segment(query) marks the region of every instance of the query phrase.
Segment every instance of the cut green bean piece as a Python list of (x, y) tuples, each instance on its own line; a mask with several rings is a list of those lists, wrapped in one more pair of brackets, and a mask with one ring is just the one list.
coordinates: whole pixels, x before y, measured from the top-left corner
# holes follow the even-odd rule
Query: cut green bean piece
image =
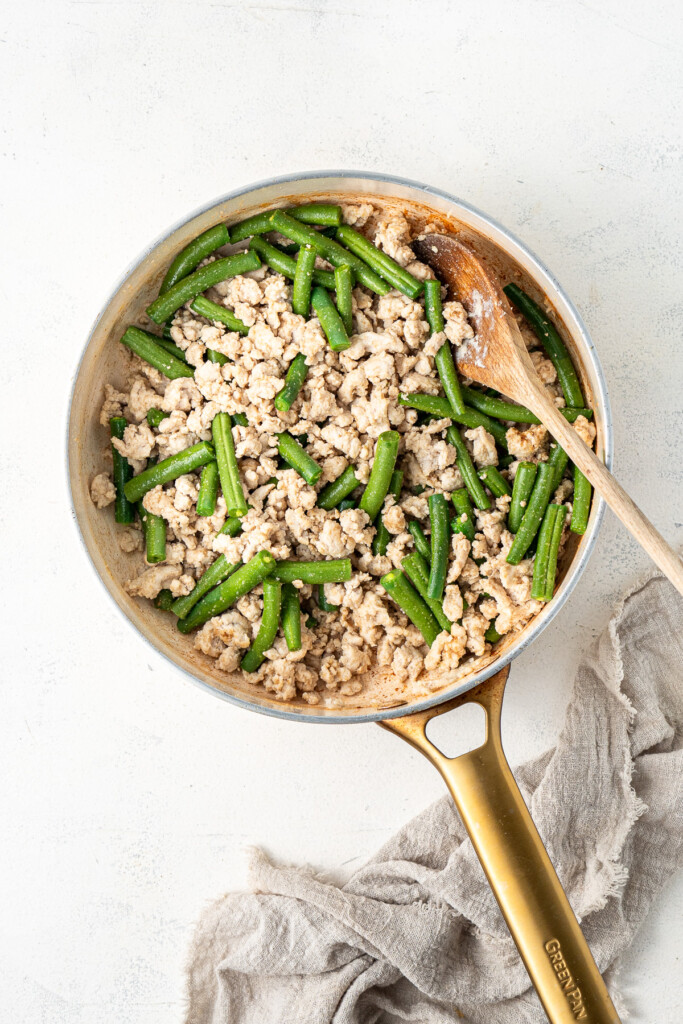
[(468, 492), (475, 507), (481, 510), (490, 509), (490, 502), (478, 476), (468, 449), (458, 429), (452, 425), (447, 429), (446, 438), (456, 448), (457, 454), (456, 464)]
[(431, 556), (431, 548), (430, 543), (427, 539), (419, 523), (414, 520), (410, 520), (407, 525), (407, 528), (413, 538), (416, 551), (429, 563)]
[(550, 452), (548, 458), (548, 464), (552, 466), (555, 472), (554, 483), (554, 489), (558, 487), (563, 477), (568, 464), (568, 456), (555, 440), (551, 440), (550, 445)]
[(228, 278), (255, 270), (262, 264), (256, 252), (248, 251), (218, 259), (200, 268), (178, 282), (148, 307), (146, 313), (156, 323), (161, 324), (175, 313), (186, 302), (195, 300), (200, 293)]
[(497, 468), (492, 465), (481, 468), (478, 473), (479, 477), (486, 485), (495, 497), (510, 496), (512, 492), (508, 483)]
[(234, 244), (249, 237), (266, 233), (272, 231), (272, 227), (270, 220), (273, 210), (267, 210), (243, 220), (229, 227), (230, 237), (230, 241)]
[(447, 571), (450, 540), (450, 530), (448, 506), (445, 496), (440, 492), (429, 496), (428, 502), (429, 507), (431, 534), (430, 567), (428, 586), (428, 597), (437, 600), (441, 600), (444, 590)]
[(284, 637), (289, 651), (297, 651), (301, 649), (301, 610), (298, 590), (290, 583), (285, 583), (282, 587), (281, 623)]
[[(534, 424), (542, 422), (527, 408), (490, 395), (475, 388), (467, 386), (462, 386), (462, 394), (466, 405), (475, 408), (491, 417), (507, 421)], [(573, 423), (581, 414), (588, 419), (592, 419), (593, 411), (588, 408), (565, 407), (559, 410), (566, 420)]]
[(447, 418), (470, 429), (482, 426), (491, 434), (500, 446), (507, 450), (506, 428), (501, 423), (497, 422), (478, 410), (465, 406), (464, 413), (459, 413), (453, 409), (447, 398), (417, 393), (411, 393), (407, 395), (399, 395), (399, 405), (425, 412), (440, 419)]
[(166, 589), (162, 589), (153, 600), (153, 603), (156, 608), (166, 611), (170, 611), (174, 600), (171, 590)]
[(220, 247), (229, 243), (230, 239), (228, 230), (225, 224), (218, 224), (204, 232), (187, 245), (173, 260), (163, 280), (160, 290), (160, 295), (166, 294), (177, 282), (186, 277), (197, 268), (200, 262)]
[(436, 354), (435, 359), (436, 368), (450, 406), (453, 413), (462, 415), (465, 411), (465, 404), (462, 396), (460, 383), (457, 374), (450, 344), (447, 339)]
[(339, 503), (337, 507), (340, 512), (350, 509), (357, 508), (357, 500), (350, 498), (345, 498)]
[(443, 610), (442, 600), (430, 598), (428, 593), (429, 575), (430, 571), (428, 562), (416, 551), (402, 559), (401, 564), (403, 571), (428, 606), (443, 631), (450, 632), (452, 623)]
[(296, 399), (308, 372), (308, 365), (305, 357), (302, 353), (298, 353), (288, 367), (283, 388), (274, 398), (274, 404), (277, 411), (285, 412), (289, 410)]
[(211, 362), (215, 363), (222, 366), (229, 362), (228, 358), (224, 354), (212, 349), (207, 348), (206, 353), (207, 359)]
[(311, 301), (312, 307), (320, 322), (321, 326), (331, 348), (335, 351), (341, 351), (347, 349), (350, 345), (350, 341), (342, 320), (327, 290), (317, 286), (312, 290)]
[(157, 429), (162, 421), (169, 416), (169, 414), (157, 408), (152, 408), (148, 410), (146, 418), (148, 423), (153, 429)]
[(197, 515), (203, 517), (209, 517), (213, 515), (215, 511), (217, 499), (219, 476), (217, 462), (210, 462), (202, 469), (196, 507)]
[(423, 291), (424, 283), (416, 278), (387, 254), (379, 249), (363, 235), (348, 225), (341, 225), (336, 232), (336, 238), (357, 257), (361, 259), (369, 266), (382, 278), (387, 281), (395, 288), (415, 300)]
[(532, 543), (539, 528), (554, 489), (555, 467), (546, 462), (539, 464), (532, 492), (514, 540), (506, 559), (509, 564), (518, 564), (525, 555)]
[(537, 467), (535, 463), (527, 462), (522, 462), (518, 465), (513, 484), (512, 498), (508, 515), (508, 528), (511, 533), (517, 533), (520, 525), (532, 491), (537, 472)]
[(327, 227), (338, 226), (342, 223), (342, 210), (340, 205), (320, 203), (318, 204), (305, 204), (300, 206), (289, 208), (286, 211), (290, 216), (302, 222), (309, 224)]
[(229, 562), (225, 555), (220, 555), (205, 571), (198, 580), (190, 594), (177, 598), (173, 603), (171, 609), (179, 619), (184, 619), (195, 606), (206, 594), (225, 580), (238, 568), (241, 563), (234, 564)]
[[(127, 497), (125, 491), (126, 484), (133, 478), (133, 471), (127, 459), (119, 453), (117, 449), (112, 444), (113, 469), (113, 480), (116, 492), (114, 520), (118, 523), (127, 524), (134, 522), (135, 518), (135, 505)], [(124, 417), (111, 417), (110, 422), (110, 436), (119, 440), (123, 440), (127, 422)]]
[(283, 582), (289, 582), (300, 581), (307, 584), (318, 585), (326, 583), (335, 583), (346, 582), (351, 579), (352, 571), (350, 559), (346, 558), (312, 561), (296, 561), (286, 560), (277, 562), (274, 572), (274, 576)]
[(257, 635), (248, 651), (241, 661), (241, 669), (246, 672), (255, 672), (263, 662), (266, 653), (273, 645), (279, 625), (281, 608), (281, 582), (267, 577), (263, 582), (263, 610), (261, 624)]
[(313, 485), (317, 482), (322, 474), (322, 468), (304, 449), (297, 439), (288, 432), (284, 432), (278, 435), (278, 452), (287, 464), (302, 476), (308, 484)]
[(473, 508), (467, 488), (462, 487), (452, 493), (451, 499), (457, 513), (456, 519), (458, 524), (457, 532), (462, 533), (471, 542), (474, 540), (476, 527)]
[(553, 599), (556, 578), (558, 557), (567, 511), (564, 505), (556, 506), (558, 510), (554, 524), (549, 548), (545, 592), (545, 601), (547, 602)]
[(568, 406), (583, 407), (585, 403), (581, 387), (574, 366), (564, 343), (555, 327), (535, 302), (518, 286), (512, 283), (503, 289), (507, 296), (529, 321), (555, 368), (562, 391)]
[(271, 553), (262, 549), (246, 563), (238, 568), (226, 579), (207, 593), (184, 618), (178, 621), (178, 629), (183, 633), (188, 633), (215, 616), (221, 614), (261, 583), (273, 572), (276, 562)]
[(552, 504), (547, 506), (539, 531), (533, 569), (531, 596), (534, 600), (545, 601), (546, 586), (548, 570), (548, 564), (551, 541), (556, 520), (560, 506)]
[(305, 624), (307, 628), (312, 630), (318, 626), (318, 620), (310, 614), (306, 620)]
[(408, 580), (398, 569), (394, 569), (381, 578), (380, 582), (383, 587), (401, 609), (422, 634), (427, 644), (431, 647), (437, 637), (442, 630), (433, 613)]
[(573, 509), (570, 524), (570, 530), (577, 534), (584, 534), (587, 528), (591, 504), (592, 490), (591, 484), (578, 467), (574, 465), (574, 480)]
[(445, 323), (442, 310), (441, 289), (441, 283), (437, 280), (428, 280), (424, 282), (424, 292), (425, 316), (430, 328), (431, 333), (439, 333), (445, 331)]
[(148, 335), (154, 342), (162, 347), (171, 355), (180, 361), (188, 365), (185, 357), (185, 353), (174, 343), (172, 339), (168, 339), (163, 336), (157, 336), (149, 334)]
[(249, 424), (246, 414), (239, 412), (231, 414), (231, 421), (233, 426), (247, 427)]
[(271, 218), (272, 227), (299, 245), (312, 244), (323, 257), (335, 267), (346, 264), (350, 264), (359, 282), (382, 296), (391, 290), (391, 285), (384, 280), (363, 261), (332, 239), (287, 215), (282, 211), (276, 211)]
[(375, 453), (370, 476), (360, 501), (359, 508), (367, 513), (373, 523), (381, 509), (389, 489), (396, 462), (400, 440), (400, 434), (396, 431), (385, 431), (380, 434), (376, 442)]
[(226, 502), (228, 514), (232, 517), (240, 518), (247, 514), (248, 508), (241, 482), (238, 463), (235, 452), (231, 418), (229, 414), (223, 412), (217, 414), (212, 421), (212, 436), (214, 444), (222, 493)]
[(312, 245), (305, 245), (300, 248), (297, 256), (292, 295), (292, 308), (294, 313), (308, 317), (310, 312), (312, 280), (316, 257), (316, 251)]
[(353, 329), (352, 302), (353, 272), (350, 266), (345, 264), (336, 267), (334, 272), (336, 301), (336, 306), (345, 329), (348, 335), (352, 335)]
[(198, 295), (191, 305), (190, 309), (197, 314), (214, 322), (219, 322), (225, 324), (232, 332), (238, 332), (243, 335), (247, 335), (250, 329), (247, 325), (242, 322), (232, 311), (208, 299), (202, 295)]
[(495, 626), (492, 622), (485, 632), (484, 637), (487, 642), (494, 644), (501, 640), (503, 635), (496, 630)]
[(328, 511), (336, 507), (358, 486), (360, 482), (357, 477), (353, 466), (347, 466), (340, 476), (335, 480), (325, 485), (319, 493), (316, 503), (320, 508)]
[[(163, 517), (149, 512), (145, 509), (142, 499), (137, 504), (137, 510), (141, 522), (143, 535), (145, 540), (146, 560), (149, 564), (156, 564), (165, 560), (166, 556), (166, 522)], [(156, 465), (158, 460), (154, 457), (147, 460), (147, 468)]]
[[(297, 261), (277, 247), (260, 237), (253, 237), (249, 246), (250, 250), (256, 251), (267, 265), (277, 272), (293, 281), (296, 273)], [(328, 288), (334, 288), (334, 274), (329, 271), (314, 270), (312, 277), (313, 283)]]
[[(391, 541), (392, 535), (386, 527), (383, 520), (383, 515), (380, 511), (377, 522), (377, 530), (372, 545), (373, 554), (377, 556), (385, 556), (388, 545)], [(403, 481), (403, 472), (395, 470), (391, 476), (388, 494), (392, 496), (397, 503), (402, 489)]]
[(242, 532), (242, 523), (240, 517), (229, 517), (225, 521), (218, 533), (221, 534), (233, 537)]
[(128, 481), (124, 489), (128, 501), (135, 503), (141, 499), (145, 493), (155, 487), (171, 481), (182, 475), (193, 472), (216, 458), (214, 448), (210, 443), (203, 441), (187, 448), (159, 462)]
[(339, 606), (328, 602), (325, 595), (324, 585), (320, 585), (317, 587), (318, 597), (318, 605), (321, 610), (330, 613), (334, 612), (339, 610)]
[(146, 362), (158, 370), (170, 379), (177, 379), (181, 377), (192, 377), (194, 372), (193, 368), (170, 353), (163, 347), (148, 333), (133, 326), (129, 326), (121, 339), (121, 343), (130, 349)]

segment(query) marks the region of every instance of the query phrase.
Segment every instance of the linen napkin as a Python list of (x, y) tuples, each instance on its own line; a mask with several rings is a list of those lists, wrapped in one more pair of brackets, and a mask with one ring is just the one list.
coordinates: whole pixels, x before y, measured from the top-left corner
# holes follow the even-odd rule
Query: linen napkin
[[(187, 1024), (453, 1024), (542, 1024), (547, 1021), (449, 796), (445, 796), (404, 827), (340, 889), (306, 870), (276, 867), (260, 852), (253, 853), (250, 893), (229, 894), (204, 911), (194, 937), (189, 966)], [(683, 858), (683, 600), (660, 575), (639, 584), (619, 605), (606, 630), (579, 668), (564, 725), (555, 749), (515, 770), (515, 776), (618, 1008), (616, 977), (619, 958), (631, 941), (655, 896)]]

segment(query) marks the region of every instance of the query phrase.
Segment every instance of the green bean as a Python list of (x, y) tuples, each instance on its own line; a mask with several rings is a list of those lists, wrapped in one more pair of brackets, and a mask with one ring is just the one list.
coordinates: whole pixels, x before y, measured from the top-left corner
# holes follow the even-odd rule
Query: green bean
[(341, 512), (350, 509), (357, 508), (357, 500), (350, 498), (345, 498), (338, 504), (337, 509)]
[(462, 477), (464, 484), (470, 495), (474, 506), (482, 510), (490, 508), (490, 502), (478, 476), (468, 449), (458, 429), (453, 425), (447, 428), (446, 439), (456, 448), (457, 454), (456, 465)]
[(556, 370), (559, 382), (568, 406), (584, 406), (585, 402), (581, 387), (573, 364), (565, 345), (556, 329), (537, 304), (518, 286), (511, 283), (504, 287), (505, 294), (530, 322)]
[(397, 431), (385, 431), (380, 434), (376, 442), (375, 453), (370, 476), (359, 503), (359, 508), (368, 514), (373, 523), (381, 509), (388, 492), (397, 457), (400, 437)]
[(533, 488), (537, 472), (537, 464), (530, 462), (520, 462), (515, 475), (512, 492), (512, 498), (508, 515), (508, 529), (513, 533), (517, 533)]
[(414, 300), (423, 292), (424, 283), (416, 278), (387, 254), (378, 248), (364, 236), (348, 225), (341, 225), (336, 232), (336, 237), (343, 245), (374, 270), (379, 276), (387, 281), (394, 287)]
[(213, 515), (215, 511), (217, 498), (219, 475), (217, 462), (210, 462), (202, 469), (196, 507), (197, 515), (201, 517), (209, 517)]
[(538, 535), (537, 547), (534, 560), (531, 597), (535, 600), (545, 601), (547, 579), (550, 548), (556, 520), (561, 506), (549, 503), (545, 511)]
[(289, 410), (296, 399), (308, 372), (308, 365), (305, 357), (302, 353), (298, 353), (291, 362), (286, 373), (284, 386), (281, 391), (277, 393), (274, 399), (274, 406), (278, 411), (285, 412)]
[(292, 294), (292, 308), (294, 313), (308, 317), (310, 312), (312, 279), (316, 258), (316, 251), (312, 245), (304, 245), (299, 249), (296, 264)]
[(453, 409), (447, 398), (417, 393), (411, 393), (405, 396), (400, 394), (398, 400), (399, 405), (419, 410), (441, 419), (448, 418), (470, 429), (482, 426), (491, 434), (500, 446), (507, 450), (506, 428), (502, 425), (479, 411), (465, 406), (464, 412), (460, 413)]
[(188, 633), (215, 616), (221, 614), (261, 583), (273, 572), (276, 564), (274, 557), (267, 550), (261, 550), (246, 563), (238, 568), (224, 581), (205, 594), (185, 618), (178, 620), (178, 629), (183, 633)]
[(263, 581), (263, 609), (262, 618), (258, 633), (251, 646), (239, 665), (244, 672), (255, 672), (263, 662), (266, 653), (273, 645), (279, 625), (281, 608), (281, 582), (268, 578)]
[(568, 456), (556, 441), (551, 441), (550, 448), (550, 452), (548, 458), (548, 464), (552, 466), (555, 472), (554, 483), (554, 488), (558, 487), (562, 479), (568, 463)]
[[(146, 552), (146, 561), (150, 564), (156, 564), (166, 560), (166, 522), (163, 517), (149, 512), (145, 509), (142, 499), (137, 504), (137, 510), (141, 522)], [(157, 458), (149, 458), (147, 464), (147, 469), (157, 463)]]
[(476, 526), (473, 509), (469, 494), (466, 487), (462, 487), (452, 493), (451, 498), (453, 504), (457, 512), (458, 532), (462, 533), (471, 543), (474, 539)]
[(212, 422), (212, 437), (214, 445), (222, 493), (226, 502), (228, 515), (240, 518), (247, 514), (248, 507), (243, 490), (239, 472), (239, 467), (235, 452), (231, 418), (229, 414), (222, 412), (216, 415)]
[(563, 505), (559, 505), (551, 539), (548, 558), (545, 594), (545, 602), (549, 601), (553, 599), (557, 568), (557, 564), (560, 545), (567, 513), (567, 508)]
[(146, 310), (147, 314), (154, 322), (161, 324), (188, 301), (194, 301), (199, 294), (227, 278), (246, 273), (258, 268), (262, 264), (256, 253), (247, 251), (218, 259), (200, 268), (178, 282), (163, 295), (158, 297)]
[(130, 349), (146, 362), (158, 370), (170, 379), (193, 376), (194, 370), (183, 361), (172, 355), (147, 333), (133, 326), (129, 326), (121, 339), (121, 343)]
[(460, 384), (457, 374), (451, 348), (447, 339), (436, 354), (435, 359), (436, 368), (450, 406), (454, 413), (462, 415), (465, 411), (465, 405), (462, 397)]
[(219, 304), (213, 302), (202, 295), (198, 295), (190, 307), (193, 312), (211, 321), (223, 323), (233, 332), (238, 332), (243, 335), (247, 335), (250, 329), (247, 325), (242, 322), (232, 311)]
[[(253, 237), (248, 247), (259, 254), (265, 263), (278, 273), (293, 280), (295, 278), (297, 261), (277, 247), (260, 237)], [(329, 288), (334, 288), (334, 274), (329, 271), (314, 270), (312, 277), (313, 283)]]
[[(129, 500), (125, 493), (125, 486), (133, 476), (133, 471), (127, 459), (119, 453), (117, 449), (112, 444), (113, 467), (113, 480), (116, 492), (115, 507), (115, 522), (124, 524), (131, 523), (135, 521), (135, 510), (134, 503)], [(113, 417), (109, 420), (111, 437), (122, 441), (127, 423), (124, 417)]]
[(168, 413), (153, 407), (148, 410), (146, 418), (148, 423), (152, 428), (157, 429), (162, 421), (170, 415)]
[(441, 493), (430, 494), (428, 499), (431, 531), (430, 566), (428, 589), (428, 596), (433, 599), (440, 600), (444, 591), (448, 562), (450, 535), (450, 528), (447, 502), (445, 496)]
[(321, 610), (330, 613), (334, 612), (339, 610), (339, 606), (331, 603), (327, 601), (324, 590), (324, 585), (320, 585), (317, 587), (318, 599), (318, 605)]
[(413, 538), (416, 551), (429, 563), (431, 556), (431, 547), (419, 523), (414, 520), (410, 520), (407, 525), (407, 528)]
[(490, 465), (479, 470), (478, 475), (490, 490), (494, 497), (510, 496), (512, 492), (508, 483), (496, 466)]
[(308, 629), (313, 629), (317, 627), (318, 621), (313, 615), (309, 615), (306, 620), (305, 624)]
[(509, 564), (517, 564), (522, 560), (534, 539), (544, 515), (554, 489), (555, 468), (547, 462), (539, 464), (532, 492), (514, 540), (506, 559)]
[(336, 267), (334, 272), (336, 300), (336, 306), (345, 329), (348, 335), (352, 335), (353, 329), (352, 300), (353, 272), (350, 266), (344, 264)]
[(349, 465), (338, 478), (324, 486), (318, 495), (316, 503), (318, 507), (328, 511), (338, 506), (360, 483), (356, 475), (354, 467)]
[(282, 596), (281, 619), (283, 633), (289, 651), (297, 651), (301, 649), (301, 610), (298, 590), (290, 583), (285, 583), (282, 587)]
[(196, 269), (200, 262), (220, 247), (229, 243), (230, 239), (226, 225), (221, 223), (209, 229), (197, 237), (184, 248), (173, 260), (163, 280), (159, 294), (164, 295), (179, 281)]
[(359, 282), (378, 294), (382, 295), (391, 290), (391, 286), (378, 275), (363, 261), (333, 240), (292, 218), (282, 211), (276, 211), (271, 218), (272, 227), (299, 245), (310, 244), (334, 266), (346, 264), (351, 265)]
[(570, 530), (577, 534), (584, 534), (586, 530), (590, 511), (592, 490), (591, 484), (577, 466), (574, 466), (574, 482), (573, 509), (570, 524)]
[(230, 227), (230, 240), (233, 245), (251, 236), (263, 234), (272, 231), (272, 227), (270, 220), (273, 210), (268, 210), (252, 216), (235, 224)]
[(318, 203), (320, 204), (307, 204), (296, 207), (287, 208), (286, 212), (292, 217), (300, 221), (308, 224), (326, 226), (339, 226), (342, 222), (342, 211), (340, 205), (332, 204)]
[(206, 354), (207, 358), (210, 362), (215, 363), (222, 366), (229, 362), (229, 360), (224, 354), (212, 349), (206, 348)]
[(163, 336), (159, 336), (153, 335), (148, 332), (144, 332), (155, 342), (153, 343), (160, 345), (166, 351), (180, 361), (188, 365), (186, 360), (184, 351), (175, 344), (172, 339), (167, 339)]
[[(492, 417), (503, 420), (527, 424), (540, 424), (540, 420), (527, 408), (489, 395), (470, 386), (462, 386), (462, 392), (465, 404), (474, 408)], [(592, 409), (584, 408), (565, 407), (558, 411), (570, 422), (575, 422), (579, 415), (583, 415), (589, 420), (593, 414)]]
[(184, 619), (200, 600), (215, 587), (229, 577), (242, 563), (235, 564), (228, 562), (225, 555), (220, 555), (215, 560), (204, 572), (197, 581), (192, 591), (187, 595), (177, 598), (173, 603), (171, 609), (179, 619)]
[(183, 450), (159, 462), (128, 481), (124, 489), (128, 501), (135, 503), (143, 497), (148, 491), (157, 486), (162, 485), (183, 475), (193, 472), (216, 458), (213, 446), (205, 440)]
[(498, 465), (501, 470), (510, 467), (515, 460), (514, 456), (507, 454), (507, 455), (499, 457)]
[(248, 420), (245, 414), (240, 412), (238, 412), (231, 415), (231, 421), (233, 426), (238, 426), (247, 427), (249, 424)]
[(432, 612), (425, 602), (411, 585), (405, 576), (398, 569), (393, 569), (379, 580), (383, 587), (422, 634), (426, 642), (430, 648), (436, 638), (442, 630)]
[(403, 571), (431, 611), (442, 630), (450, 633), (452, 626), (452, 622), (445, 614), (441, 600), (429, 597), (428, 588), (430, 571), (428, 562), (416, 551), (402, 559), (401, 564)]
[(153, 600), (154, 606), (160, 610), (169, 611), (174, 599), (171, 591), (167, 589), (162, 589)]
[(300, 581), (307, 584), (317, 584), (346, 582), (351, 579), (352, 571), (350, 558), (342, 558), (313, 561), (294, 561), (290, 560), (278, 561), (275, 567), (274, 576), (282, 582), (289, 582)]
[(278, 452), (287, 464), (302, 476), (308, 484), (313, 485), (317, 482), (322, 474), (322, 468), (304, 449), (297, 439), (287, 431), (277, 435), (278, 439)]
[(229, 517), (225, 521), (218, 534), (227, 535), (233, 537), (242, 532), (242, 525), (241, 518), (237, 517)]
[(350, 341), (342, 320), (328, 292), (317, 285), (313, 290), (311, 297), (311, 305), (320, 322), (331, 349), (335, 351), (340, 351), (346, 349), (350, 346)]
[[(388, 545), (391, 541), (392, 536), (384, 524), (382, 511), (380, 512), (376, 524), (377, 529), (372, 545), (372, 551), (375, 556), (382, 556), (386, 555)], [(391, 476), (388, 493), (398, 502), (403, 484), (403, 471), (394, 471)]]
[(445, 323), (442, 311), (441, 288), (441, 283), (437, 280), (428, 280), (424, 282), (424, 294), (425, 316), (430, 328), (431, 333), (439, 333), (445, 331)]
[(490, 643), (493, 644), (497, 643), (501, 638), (502, 640), (502, 635), (498, 633), (493, 623), (491, 623), (485, 632), (484, 635), (485, 640)]

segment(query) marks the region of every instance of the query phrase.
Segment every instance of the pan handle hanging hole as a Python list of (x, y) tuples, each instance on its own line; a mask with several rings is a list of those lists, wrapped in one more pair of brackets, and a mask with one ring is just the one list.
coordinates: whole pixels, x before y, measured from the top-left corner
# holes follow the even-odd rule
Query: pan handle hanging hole
[(445, 713), (432, 718), (427, 724), (425, 731), (427, 738), (445, 757), (453, 758), (469, 752), (483, 745), (486, 738), (486, 713), (478, 703), (466, 703)]

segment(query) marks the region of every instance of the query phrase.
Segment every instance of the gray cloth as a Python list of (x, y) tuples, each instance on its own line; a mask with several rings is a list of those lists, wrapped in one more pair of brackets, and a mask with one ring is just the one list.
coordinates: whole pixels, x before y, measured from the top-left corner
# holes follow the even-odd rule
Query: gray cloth
[[(274, 867), (260, 852), (253, 855), (252, 893), (228, 894), (204, 913), (196, 932), (190, 960), (188, 1024), (396, 1024), (408, 1021), (424, 1024), (543, 1024), (545, 1017), (449, 796), (444, 797), (407, 825), (340, 889), (304, 870)], [(639, 586), (621, 603), (607, 629), (579, 669), (558, 746), (514, 773), (613, 996), (616, 966), (663, 884), (683, 861), (683, 601), (668, 583), (657, 575)]]

